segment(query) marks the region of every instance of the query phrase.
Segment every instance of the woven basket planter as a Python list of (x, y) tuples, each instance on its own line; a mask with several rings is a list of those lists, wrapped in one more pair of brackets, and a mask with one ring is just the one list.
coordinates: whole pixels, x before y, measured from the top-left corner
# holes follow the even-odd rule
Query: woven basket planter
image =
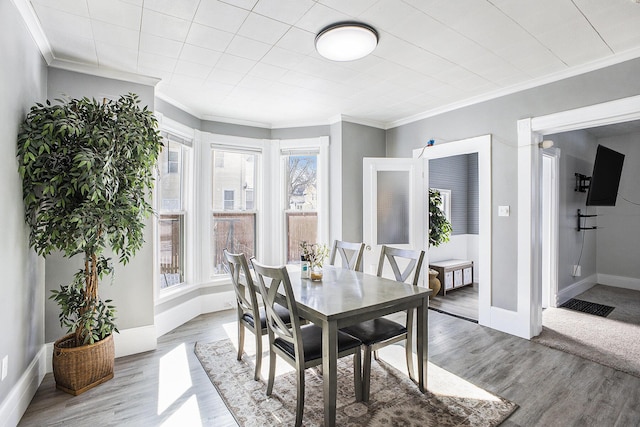
[(75, 334), (69, 334), (54, 342), (53, 359), (53, 371), (57, 389), (61, 390), (73, 395), (78, 395), (96, 386), (113, 378), (115, 353), (115, 349), (112, 335), (94, 344), (79, 346), (75, 346)]

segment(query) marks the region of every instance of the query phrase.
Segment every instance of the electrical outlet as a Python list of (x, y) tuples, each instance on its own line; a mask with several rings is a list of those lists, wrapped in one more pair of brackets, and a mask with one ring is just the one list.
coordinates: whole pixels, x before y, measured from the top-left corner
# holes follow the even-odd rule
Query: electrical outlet
[(8, 355), (7, 355), (2, 359), (1, 374), (1, 380), (3, 380), (7, 377), (8, 373)]
[(573, 265), (572, 268), (572, 275), (573, 277), (577, 277), (581, 276), (581, 266), (579, 265)]

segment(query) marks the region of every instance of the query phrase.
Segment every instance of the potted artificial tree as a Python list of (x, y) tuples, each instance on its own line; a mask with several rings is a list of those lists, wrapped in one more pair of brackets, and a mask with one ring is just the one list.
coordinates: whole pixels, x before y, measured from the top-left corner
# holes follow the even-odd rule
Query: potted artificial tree
[(76, 395), (112, 378), (115, 353), (112, 333), (117, 331), (115, 323), (115, 309), (110, 300), (102, 301), (98, 295), (98, 280), (112, 271), (111, 259), (105, 255), (105, 249), (115, 253), (122, 264), (126, 264), (143, 244), (144, 219), (152, 213), (149, 195), (154, 179), (153, 173), (162, 144), (155, 117), (147, 107), (140, 108), (136, 94), (127, 94), (116, 100), (72, 99), (53, 105), (49, 102), (33, 105), (21, 126), (18, 137), (19, 173), (22, 179), (26, 221), (30, 228), (30, 244), (39, 255), (46, 256), (53, 251), (61, 251), (65, 257), (80, 256), (82, 266), (69, 283), (53, 291), (51, 297), (61, 307), (60, 322), (71, 333), (54, 343), (53, 368), (57, 388)]
[[(429, 247), (436, 247), (449, 241), (452, 229), (451, 223), (446, 217), (445, 213), (441, 210), (442, 201), (440, 191), (430, 188), (429, 191)], [(441, 283), (437, 277), (438, 273), (436, 270), (429, 269), (429, 288), (433, 290), (431, 297), (437, 295), (441, 288)]]

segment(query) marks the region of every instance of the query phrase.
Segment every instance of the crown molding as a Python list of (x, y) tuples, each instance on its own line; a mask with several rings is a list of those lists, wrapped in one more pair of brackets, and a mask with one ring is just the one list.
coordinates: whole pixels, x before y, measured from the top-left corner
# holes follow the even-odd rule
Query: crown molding
[(228, 117), (205, 114), (200, 116), (201, 120), (218, 122), (246, 126), (264, 128), (268, 129), (272, 129), (272, 125), (270, 123), (253, 121), (249, 120), (239, 119)]
[(28, 0), (10, 0), (14, 5), (20, 14), (27, 27), (28, 30), (39, 49), (47, 64), (50, 65), (54, 58), (53, 52), (51, 47), (33, 7)]
[(634, 48), (629, 50), (584, 64), (579, 66), (568, 68), (564, 70), (495, 91), (449, 104), (398, 120), (394, 121), (388, 123), (386, 129), (390, 129), (448, 112), (526, 90), (541, 86), (601, 69), (631, 60), (636, 59), (640, 57), (640, 48)]
[(107, 78), (146, 85), (151, 86), (155, 86), (161, 79), (156, 77), (148, 76), (140, 74), (117, 70), (105, 68), (94, 65), (92, 65), (54, 58), (52, 62), (48, 64), (50, 67), (60, 69)]
[(187, 106), (162, 92), (161, 88), (156, 88), (155, 97), (160, 99), (169, 104), (193, 116), (198, 119), (202, 120), (200, 112), (192, 108)]
[[(374, 120), (358, 118), (356, 117), (345, 115), (339, 115), (339, 121), (352, 123), (380, 129), (384, 130), (388, 129), (387, 123), (382, 122)], [(330, 123), (336, 123), (331, 121), (330, 121)]]

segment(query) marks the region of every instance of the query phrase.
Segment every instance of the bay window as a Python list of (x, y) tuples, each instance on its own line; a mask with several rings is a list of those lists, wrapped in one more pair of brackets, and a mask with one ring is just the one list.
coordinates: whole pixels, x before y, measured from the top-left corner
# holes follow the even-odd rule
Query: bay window
[(183, 283), (185, 279), (185, 254), (187, 199), (187, 191), (188, 153), (191, 142), (167, 132), (163, 132), (164, 146), (160, 154), (158, 167), (159, 175), (157, 184), (159, 201), (158, 206), (159, 213), (158, 222), (159, 245), (158, 250), (160, 289), (168, 288)]
[(231, 151), (227, 148), (213, 146), (211, 162), (212, 238), (213, 275), (227, 274), (223, 253), (225, 248), (232, 253), (244, 253), (247, 259), (256, 254), (256, 223), (257, 213), (254, 202), (254, 195), (256, 184), (256, 170), (259, 157), (259, 153), (248, 151), (235, 150)]

